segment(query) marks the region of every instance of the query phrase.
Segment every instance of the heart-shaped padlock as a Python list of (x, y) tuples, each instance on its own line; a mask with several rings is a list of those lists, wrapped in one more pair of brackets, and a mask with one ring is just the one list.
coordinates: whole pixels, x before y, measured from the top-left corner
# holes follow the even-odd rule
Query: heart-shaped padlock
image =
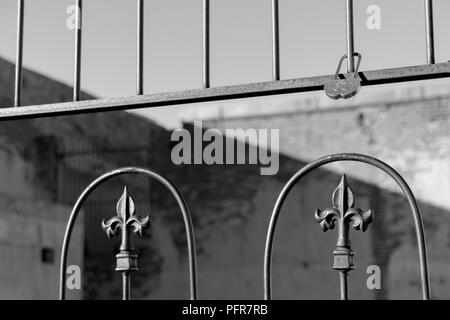
[(361, 81), (358, 75), (359, 66), (361, 61), (361, 55), (358, 53), (353, 54), (358, 57), (358, 60), (355, 72), (349, 75), (349, 78), (339, 79), (339, 74), (343, 61), (347, 58), (347, 54), (343, 56), (340, 61), (335, 76), (330, 80), (325, 83), (324, 89), (327, 96), (331, 98), (336, 100), (342, 98), (347, 99), (356, 95), (359, 91), (361, 87)]

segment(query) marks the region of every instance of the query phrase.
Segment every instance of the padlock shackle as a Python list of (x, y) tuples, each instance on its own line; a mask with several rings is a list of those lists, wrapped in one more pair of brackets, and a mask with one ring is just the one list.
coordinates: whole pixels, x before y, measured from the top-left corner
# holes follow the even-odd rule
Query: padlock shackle
[[(334, 77), (335, 80), (338, 80), (338, 78), (342, 65), (343, 61), (346, 59), (348, 59), (348, 55), (346, 53), (345, 55), (341, 57), (339, 64)], [(360, 64), (361, 62), (362, 56), (360, 53), (356, 52), (353, 55), (358, 57), (358, 63), (357, 61), (355, 72), (353, 73), (355, 78), (356, 78), (359, 71)]]

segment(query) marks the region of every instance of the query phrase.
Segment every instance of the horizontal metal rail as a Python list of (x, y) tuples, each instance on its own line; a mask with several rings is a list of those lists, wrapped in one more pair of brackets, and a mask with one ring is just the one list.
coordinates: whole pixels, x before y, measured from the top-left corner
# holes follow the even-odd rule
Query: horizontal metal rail
[[(321, 76), (248, 84), (200, 89), (126, 97), (101, 99), (41, 105), (27, 106), (16, 108), (11, 107), (5, 108), (0, 108), (0, 120), (6, 120), (86, 113), (137, 109), (207, 102), (265, 96), (322, 90), (325, 84), (333, 75)], [(393, 83), (450, 77), (450, 66), (449, 62), (434, 64), (358, 72), (362, 86), (366, 86)]]

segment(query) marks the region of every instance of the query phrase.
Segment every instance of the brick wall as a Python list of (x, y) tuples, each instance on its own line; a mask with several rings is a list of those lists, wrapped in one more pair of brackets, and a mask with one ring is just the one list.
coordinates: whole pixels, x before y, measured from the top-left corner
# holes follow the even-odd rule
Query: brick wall
[[(278, 194), (291, 175), (306, 163), (282, 155), (280, 160), (281, 170), (278, 176), (259, 176), (259, 166), (244, 165), (214, 166), (190, 165), (170, 169), (169, 177), (182, 189), (194, 217), (194, 223), (199, 250), (199, 281), (200, 297), (207, 299), (251, 299), (262, 298), (263, 257), (265, 238), (271, 212)], [(332, 269), (332, 253), (336, 240), (336, 231), (322, 233), (313, 218), (315, 208), (329, 208), (332, 193), (340, 178), (334, 171), (320, 170), (306, 178), (301, 186), (294, 188), (287, 200), (279, 223), (274, 250), (274, 296), (278, 298), (295, 299), (307, 299), (316, 298), (335, 299), (338, 295), (338, 275)], [(405, 201), (395, 193), (351, 177), (350, 183), (355, 192), (358, 207), (365, 209), (373, 208), (376, 218), (366, 234), (353, 231), (351, 235), (356, 257), (356, 269), (350, 276), (350, 296), (357, 299), (386, 298), (419, 298), (417, 254), (415, 250), (413, 227)], [(162, 259), (162, 270), (147, 284), (154, 287), (149, 298), (185, 298), (187, 294), (187, 270), (185, 244), (181, 240), (184, 236), (179, 212), (169, 197), (155, 187), (154, 192), (161, 196), (154, 202), (153, 217), (167, 227), (173, 238), (164, 236), (155, 240)], [(421, 207), (424, 212), (427, 230), (433, 240), (431, 257), (446, 250), (446, 244), (438, 239), (446, 234), (439, 224), (448, 225), (449, 221), (446, 210), (421, 202)], [(366, 267), (372, 264), (378, 264), (382, 270), (383, 290), (372, 292), (366, 288)], [(448, 295), (448, 277), (439, 273), (433, 276), (433, 284), (442, 290), (437, 297)], [(435, 260), (432, 264), (435, 273), (439, 263)], [(158, 235), (161, 231), (155, 226), (151, 231)], [(167, 240), (173, 248), (165, 248)]]
[[(345, 152), (357, 152), (371, 155), (384, 160), (400, 171), (412, 185), (415, 192), (420, 199), (445, 208), (450, 209), (450, 204), (447, 200), (450, 189), (449, 177), (450, 173), (450, 98), (443, 96), (438, 97), (389, 103), (375, 103), (364, 105), (336, 108), (328, 108), (316, 111), (296, 112), (262, 116), (234, 118), (207, 121), (206, 125), (213, 127), (240, 128), (280, 128), (280, 152), (295, 159), (310, 161), (326, 154)], [(354, 171), (346, 164), (346, 168), (350, 168), (353, 176), (382, 187), (394, 190), (385, 177), (372, 173), (372, 169), (361, 167)], [(344, 168), (339, 165), (334, 167), (336, 170)], [(283, 104), (282, 98), (278, 104)], [(276, 105), (272, 107), (276, 110)]]
[[(238, 117), (231, 116), (205, 120), (202, 125), (214, 128), (271, 128), (280, 129), (280, 153), (298, 162), (298, 169), (305, 163), (327, 154), (346, 152), (358, 152), (380, 158), (398, 170), (410, 184), (420, 203), (426, 227), (434, 297), (446, 298), (450, 296), (449, 279), (445, 273), (445, 265), (450, 262), (448, 230), (449, 226), (450, 162), (450, 99), (443, 95), (424, 99), (399, 101), (392, 103), (372, 103), (364, 105), (335, 108), (331, 107), (313, 110)], [(373, 293), (379, 298), (413, 298), (417, 296), (418, 279), (417, 258), (412, 220), (396, 185), (385, 175), (372, 168), (363, 165), (346, 163), (326, 166), (331, 173), (338, 174), (345, 172), (350, 178), (363, 182), (362, 189), (356, 188), (368, 198), (366, 203), (375, 209), (376, 215), (367, 247), (357, 250), (358, 265), (374, 261), (382, 267), (386, 291)], [(304, 196), (309, 201), (301, 203), (287, 211), (291, 214), (301, 211), (318, 201), (318, 194), (322, 195), (331, 185), (325, 184), (322, 190), (310, 190), (306, 184), (304, 188)], [(323, 237), (311, 226), (302, 237), (320, 244)], [(304, 296), (314, 296), (312, 283), (302, 289)], [(291, 273), (285, 272), (286, 281), (307, 281), (299, 277), (295, 278)], [(271, 105), (273, 111), (287, 102), (280, 98), (278, 102)], [(308, 278), (320, 283), (326, 273), (325, 269), (320, 276)], [(305, 249), (300, 245), (294, 255), (305, 256)], [(358, 297), (367, 297), (367, 290), (361, 285)], [(327, 297), (330, 290), (319, 290), (321, 296)], [(365, 251), (366, 257), (361, 261), (361, 251)], [(252, 199), (258, 204), (262, 199), (257, 197)], [(299, 267), (288, 263), (294, 271)], [(363, 274), (359, 280), (359, 286), (364, 280)], [(274, 187), (271, 191), (276, 192), (281, 187)], [(293, 293), (286, 288), (287, 297)], [(281, 233), (289, 233), (286, 226)], [(311, 220), (312, 215), (304, 217)]]

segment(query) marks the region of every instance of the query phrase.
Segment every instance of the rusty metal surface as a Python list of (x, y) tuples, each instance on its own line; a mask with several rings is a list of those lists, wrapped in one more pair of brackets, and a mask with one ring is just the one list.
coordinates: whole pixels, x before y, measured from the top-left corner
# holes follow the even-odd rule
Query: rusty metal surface
[[(24, 118), (43, 117), (47, 116), (109, 111), (169, 106), (212, 101), (229, 100), (234, 99), (312, 91), (323, 90), (325, 84), (333, 75), (256, 83), (250, 84), (191, 90), (135, 96), (103, 99), (90, 100), (74, 102), (29, 106), (18, 108), (0, 108), (0, 120), (4, 120)], [(423, 65), (361, 72), (357, 73), (361, 80), (361, 85), (366, 86), (391, 83), (450, 77), (449, 64), (447, 62), (431, 65)]]
[[(349, 153), (344, 153), (340, 154), (336, 154), (323, 157), (307, 165), (300, 170), (290, 179), (281, 192), (277, 200), (273, 210), (267, 234), (264, 261), (264, 298), (269, 301), (272, 297), (272, 261), (273, 243), (276, 225), (284, 202), (289, 193), (296, 184), (305, 176), (310, 172), (324, 165), (335, 162), (348, 161), (365, 163), (381, 170), (394, 180), (401, 189), (407, 200), (411, 210), (415, 226), (415, 230), (417, 239), (420, 269), (422, 292), (422, 297), (425, 301), (430, 299), (429, 279), (424, 229), (422, 220), (416, 200), (410, 188), (402, 176), (391, 167), (385, 163), (375, 158), (361, 154)], [(346, 282), (347, 272), (341, 272), (340, 275), (342, 284)], [(347, 295), (341, 286), (341, 297)]]
[[(83, 204), (92, 192), (103, 183), (115, 177), (126, 174), (142, 174), (158, 181), (168, 189), (174, 197), (181, 210), (185, 228), (187, 242), (190, 282), (190, 300), (196, 300), (198, 296), (197, 283), (197, 274), (196, 251), (194, 230), (190, 213), (185, 201), (180, 191), (166, 178), (152, 171), (146, 169), (134, 167), (127, 167), (109, 171), (92, 182), (81, 194), (77, 200), (73, 208), (67, 225), (62, 248), (60, 267), (60, 300), (65, 300), (66, 296), (66, 279), (67, 259), (70, 241), (75, 222)], [(121, 259), (128, 257), (120, 256), (118, 258), (118, 271), (127, 270), (123, 266), (122, 262), (126, 263), (131, 261), (133, 263), (135, 262), (134, 257), (129, 257), (131, 259)], [(126, 292), (129, 292), (129, 278), (124, 271), (123, 276), (124, 297)], [(130, 245), (126, 238), (122, 243), (125, 243), (124, 249)], [(122, 232), (122, 238), (130, 235)], [(125, 205), (131, 206), (131, 202), (128, 200)], [(125, 213), (133, 211), (124, 210)], [(145, 224), (145, 221), (140, 220), (140, 222)], [(115, 232), (113, 227), (110, 232)], [(124, 204), (120, 200), (118, 204)], [(129, 267), (133, 270), (133, 265)]]
[(334, 257), (334, 262), (333, 269), (338, 270), (340, 274), (341, 300), (348, 300), (347, 279), (348, 274), (353, 268), (353, 258), (354, 254), (351, 245), (349, 233), (351, 227), (357, 230), (365, 231), (372, 220), (373, 216), (372, 210), (365, 211), (354, 207), (355, 203), (355, 198), (345, 176), (341, 177), (341, 182), (335, 190), (332, 197), (332, 207), (324, 210), (317, 209), (315, 212), (315, 218), (324, 232), (334, 229), (336, 222), (338, 226), (338, 235), (337, 246), (333, 253)]

